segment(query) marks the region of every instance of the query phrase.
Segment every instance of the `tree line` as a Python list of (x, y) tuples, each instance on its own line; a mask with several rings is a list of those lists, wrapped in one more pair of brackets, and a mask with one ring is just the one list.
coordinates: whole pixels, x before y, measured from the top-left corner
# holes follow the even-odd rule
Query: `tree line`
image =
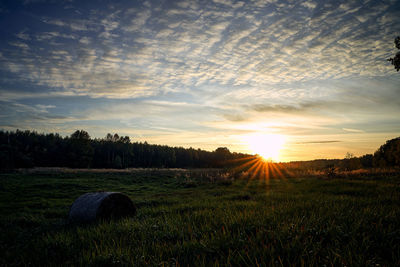
[(400, 167), (400, 137), (399, 137), (386, 141), (386, 143), (380, 146), (380, 148), (373, 154), (367, 154), (359, 157), (355, 157), (352, 153), (347, 153), (344, 159), (319, 159), (308, 161), (297, 161), (286, 163), (284, 163), (285, 167), (290, 168), (309, 170), (325, 170), (331, 168), (335, 168), (344, 171), (348, 171), (360, 169), (377, 168), (383, 168)]
[[(255, 156), (239, 153), (231, 152), (225, 147), (220, 147), (211, 152), (199, 149), (148, 144), (147, 142), (132, 142), (128, 136), (120, 136), (116, 134), (108, 134), (103, 138), (92, 139), (86, 131), (78, 130), (69, 136), (63, 137), (58, 134), (41, 134), (34, 131), (0, 131), (0, 169), (28, 168), (33, 167), (59, 167), (82, 168), (219, 168), (236, 167), (252, 160)], [(400, 167), (400, 137), (388, 141), (373, 154), (367, 154), (360, 157), (355, 157), (349, 153), (342, 159), (302, 161), (286, 163), (281, 164), (291, 168), (320, 170), (333, 167), (343, 170), (353, 170), (363, 168), (377, 168)]]
[(40, 167), (98, 168), (210, 168), (220, 168), (234, 164), (235, 160), (246, 158), (250, 155), (239, 153), (231, 153), (227, 147), (221, 147), (212, 152), (199, 149), (167, 146), (163, 145), (153, 145), (146, 142), (132, 142), (128, 136), (120, 136), (116, 134), (107, 134), (105, 138), (97, 139), (92, 139), (86, 131), (78, 130), (69, 136), (63, 137), (58, 134), (41, 134), (34, 131), (0, 131), (0, 169), (6, 169)]

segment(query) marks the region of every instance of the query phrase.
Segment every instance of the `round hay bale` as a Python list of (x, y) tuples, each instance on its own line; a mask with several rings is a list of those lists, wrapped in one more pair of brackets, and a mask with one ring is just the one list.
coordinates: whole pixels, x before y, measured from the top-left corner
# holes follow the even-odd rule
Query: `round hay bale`
[(82, 195), (75, 200), (70, 209), (69, 216), (69, 222), (82, 223), (92, 222), (100, 219), (117, 219), (121, 218), (134, 216), (136, 213), (136, 208), (129, 197), (121, 193), (117, 192), (97, 192), (93, 193), (87, 193)]

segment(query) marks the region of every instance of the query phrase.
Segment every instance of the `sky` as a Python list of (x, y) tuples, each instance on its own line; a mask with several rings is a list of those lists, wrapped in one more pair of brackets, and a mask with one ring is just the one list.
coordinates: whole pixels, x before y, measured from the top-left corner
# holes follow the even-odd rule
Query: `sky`
[(250, 144), (263, 139), (283, 140), (277, 160), (284, 161), (330, 158), (344, 158), (347, 152), (358, 156), (373, 152), (387, 140), (400, 136), (400, 75), (387, 60), (395, 54), (394, 38), (400, 34), (400, 1), (338, 1), (223, 0), (205, 1), (106, 1), (42, 0), (0, 1), (0, 130), (33, 130), (43, 133), (57, 132), (66, 137), (78, 129), (86, 130), (92, 137), (103, 138), (108, 132), (130, 137), (134, 141), (214, 150), (218, 147), (227, 147), (233, 152), (256, 153)]

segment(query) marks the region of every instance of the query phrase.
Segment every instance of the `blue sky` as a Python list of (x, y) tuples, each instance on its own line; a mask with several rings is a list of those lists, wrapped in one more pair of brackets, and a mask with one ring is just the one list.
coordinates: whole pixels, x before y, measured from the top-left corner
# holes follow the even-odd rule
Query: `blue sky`
[(227, 146), (233, 151), (253, 153), (248, 144), (253, 135), (278, 135), (286, 138), (279, 160), (287, 160), (343, 157), (348, 152), (360, 155), (373, 152), (386, 140), (400, 135), (400, 76), (386, 59), (395, 54), (394, 39), (400, 32), (400, 1), (223, 1), (72, 1), (16, 0), (0, 2), (0, 128), (4, 130), (26, 129), (68, 135), (77, 129), (86, 129), (92, 137), (104, 137), (108, 132), (131, 136), (131, 140), (213, 150), (220, 146)]

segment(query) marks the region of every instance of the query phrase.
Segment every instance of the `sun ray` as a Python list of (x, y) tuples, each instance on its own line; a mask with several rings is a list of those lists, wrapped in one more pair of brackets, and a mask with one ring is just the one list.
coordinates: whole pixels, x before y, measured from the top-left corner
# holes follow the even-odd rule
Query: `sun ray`
[(257, 162), (258, 160), (259, 159), (255, 158), (253, 160), (246, 162), (234, 168), (234, 172), (237, 172), (244, 171), (246, 168), (247, 167), (251, 165), (251, 166)]
[[(255, 156), (250, 156), (241, 161), (235, 160), (234, 167), (232, 167), (233, 173), (238, 174), (242, 174), (246, 173), (246, 175), (239, 175), (239, 177), (248, 181), (245, 185), (245, 189), (247, 189), (251, 183), (251, 181), (258, 181), (260, 186), (264, 187), (267, 195), (272, 190), (271, 183), (271, 179), (281, 179), (285, 181), (289, 181), (287, 179), (291, 174), (290, 170), (285, 165), (281, 163), (277, 163), (266, 159), (259, 155), (253, 155)], [(291, 186), (290, 184), (287, 186)]]
[(251, 172), (251, 179), (254, 179), (256, 177), (257, 171), (259, 168), (261, 164), (261, 163), (262, 162), (258, 161), (248, 170), (249, 172), (250, 174)]
[(278, 164), (271, 164), (271, 168), (273, 169), (273, 172), (278, 174), (278, 178), (283, 178), (283, 175), (280, 169), (279, 170), (279, 166), (276, 165)]
[(244, 157), (243, 157), (235, 159), (230, 160), (227, 162), (232, 163), (240, 161), (243, 161), (251, 159), (256, 159), (257, 157), (253, 155), (250, 156)]

